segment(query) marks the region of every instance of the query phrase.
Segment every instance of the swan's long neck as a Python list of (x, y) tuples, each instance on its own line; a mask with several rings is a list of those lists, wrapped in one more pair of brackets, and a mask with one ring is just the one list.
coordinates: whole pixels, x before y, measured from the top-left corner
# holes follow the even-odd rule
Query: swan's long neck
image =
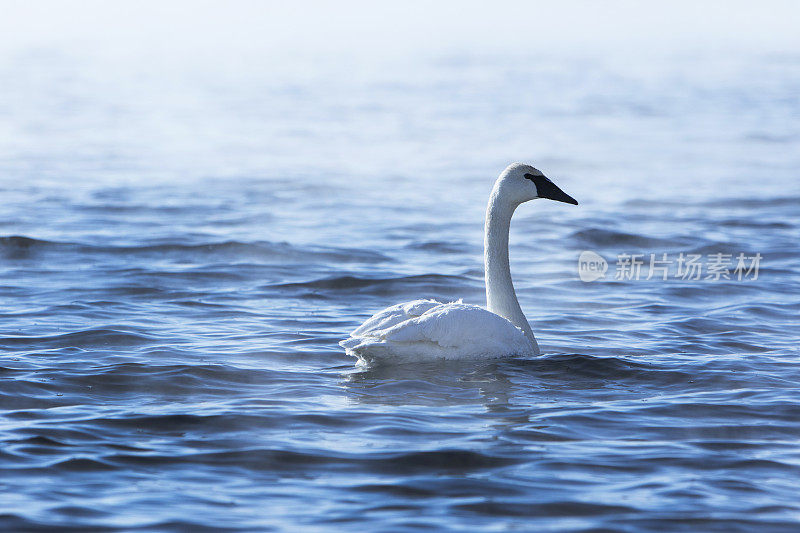
[(485, 227), (484, 253), (486, 296), (488, 310), (505, 318), (521, 329), (533, 344), (534, 350), (538, 352), (538, 346), (531, 328), (520, 306), (512, 283), (509, 259), (509, 232), (511, 219), (516, 206), (503, 197), (498, 182), (493, 189), (487, 209)]

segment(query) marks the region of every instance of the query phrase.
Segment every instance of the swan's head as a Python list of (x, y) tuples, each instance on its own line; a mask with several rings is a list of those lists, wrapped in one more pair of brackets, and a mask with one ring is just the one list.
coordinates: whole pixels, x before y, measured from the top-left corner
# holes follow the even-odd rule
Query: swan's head
[(545, 198), (562, 202), (578, 205), (576, 200), (564, 192), (540, 171), (532, 166), (520, 163), (513, 163), (506, 168), (500, 176), (496, 185), (504, 196), (514, 203), (518, 204), (539, 198)]

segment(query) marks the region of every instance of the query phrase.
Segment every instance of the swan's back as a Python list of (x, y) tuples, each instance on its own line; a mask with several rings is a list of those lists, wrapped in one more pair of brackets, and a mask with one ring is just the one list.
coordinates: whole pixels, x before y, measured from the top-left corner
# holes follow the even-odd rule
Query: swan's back
[(458, 302), (444, 303), (433, 300), (417, 300), (387, 308), (374, 315), (352, 333), (350, 337), (339, 344), (351, 355), (357, 357), (362, 363), (423, 361), (441, 359), (465, 359), (506, 357), (514, 355), (527, 355), (535, 353), (531, 342), (522, 331), (506, 319), (483, 308)]

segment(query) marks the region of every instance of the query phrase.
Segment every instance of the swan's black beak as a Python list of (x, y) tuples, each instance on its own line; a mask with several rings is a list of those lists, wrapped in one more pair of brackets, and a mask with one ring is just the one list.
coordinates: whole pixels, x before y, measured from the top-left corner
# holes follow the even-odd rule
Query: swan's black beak
[(525, 177), (533, 181), (537, 189), (538, 197), (578, 205), (578, 201), (573, 198), (564, 192), (546, 177), (542, 175), (525, 174)]

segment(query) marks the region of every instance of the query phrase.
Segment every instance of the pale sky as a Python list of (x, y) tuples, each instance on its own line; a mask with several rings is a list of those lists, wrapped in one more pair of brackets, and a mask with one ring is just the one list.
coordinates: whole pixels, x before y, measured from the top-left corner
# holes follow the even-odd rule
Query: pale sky
[(382, 53), (516, 50), (526, 52), (567, 50), (671, 52), (745, 49), (796, 53), (800, 51), (800, 3), (787, 0), (753, 1), (683, 1), (661, 2), (575, 0), (536, 2), (498, 0), (486, 1), (407, 1), (394, 3), (366, 1), (264, 1), (144, 0), (130, 1), (84, 0), (0, 0), (0, 51), (34, 47), (54, 47), (78, 45), (105, 51), (163, 50), (184, 53), (188, 51), (241, 50), (280, 53), (289, 50), (322, 54), (331, 52)]

